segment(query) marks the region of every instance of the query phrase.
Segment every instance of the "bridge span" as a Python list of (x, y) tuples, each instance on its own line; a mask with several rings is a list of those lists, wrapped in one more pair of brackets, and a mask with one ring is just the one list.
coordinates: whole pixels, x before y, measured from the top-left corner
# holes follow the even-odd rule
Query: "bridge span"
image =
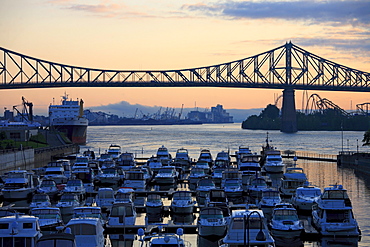
[(246, 58), (226, 63), (202, 67), (176, 70), (105, 70), (67, 65), (43, 60), (18, 53), (4, 48), (0, 48), (0, 89), (48, 88), (55, 87), (221, 87), (244, 88), (270, 88), (283, 90), (282, 125), (282, 132), (297, 132), (295, 109), (294, 90), (317, 90), (370, 92), (370, 73), (361, 71), (344, 66), (315, 55), (289, 42), (274, 49)]

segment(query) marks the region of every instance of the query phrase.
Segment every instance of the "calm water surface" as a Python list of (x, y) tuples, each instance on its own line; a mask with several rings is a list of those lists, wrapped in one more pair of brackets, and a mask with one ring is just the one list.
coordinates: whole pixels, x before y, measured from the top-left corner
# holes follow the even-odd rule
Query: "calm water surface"
[[(173, 156), (178, 148), (186, 148), (192, 158), (197, 159), (202, 148), (209, 148), (214, 157), (221, 151), (229, 151), (233, 153), (241, 146), (249, 146), (252, 151), (259, 153), (266, 140), (266, 131), (256, 130), (242, 130), (239, 124), (210, 124), (206, 125), (153, 126), (89, 126), (87, 144), (81, 148), (81, 152), (88, 149), (94, 150), (98, 154), (106, 151), (110, 144), (120, 144), (123, 151), (133, 152), (138, 157), (147, 158), (156, 154), (157, 149), (163, 145), (167, 147)], [(322, 188), (335, 184), (342, 184), (347, 189), (353, 203), (354, 213), (362, 232), (362, 239), (357, 246), (370, 246), (370, 179), (366, 176), (354, 173), (351, 169), (338, 168), (336, 163), (298, 160), (298, 164), (304, 169), (310, 182)], [(366, 147), (361, 146), (364, 132), (348, 132), (332, 131), (312, 132), (304, 131), (293, 134), (286, 134), (279, 131), (269, 131), (269, 137), (271, 144), (282, 150), (291, 150), (336, 155), (340, 150), (369, 151)], [(196, 235), (187, 235), (185, 239), (191, 242), (193, 246), (212, 244), (202, 240), (198, 241)], [(335, 246), (333, 245), (325, 245), (320, 242), (305, 242), (303, 246)], [(135, 240), (133, 246), (140, 246)], [(334, 245), (338, 246), (349, 246), (347, 245)]]

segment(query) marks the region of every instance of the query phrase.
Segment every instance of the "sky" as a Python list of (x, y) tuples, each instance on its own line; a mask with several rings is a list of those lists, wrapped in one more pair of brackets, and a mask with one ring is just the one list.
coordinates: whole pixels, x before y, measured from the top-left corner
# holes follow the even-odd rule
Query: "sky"
[[(67, 0), (0, 0), (0, 46), (29, 56), (63, 64), (101, 69), (134, 70), (163, 70), (191, 68), (228, 62), (252, 56), (282, 45), (289, 41), (317, 55), (349, 67), (370, 73), (370, 1), (338, 0), (315, 1), (309, 0), (300, 1), (280, 0), (275, 1), (199, 0)], [(64, 88), (0, 90), (0, 106), (10, 109), (15, 105), (20, 105), (22, 96), (34, 104), (36, 114), (45, 114), (50, 103), (58, 101), (65, 92), (73, 99), (79, 98), (84, 100), (86, 108), (92, 109), (111, 104), (118, 104), (122, 101), (134, 104), (180, 108), (183, 103), (185, 108), (198, 107), (209, 108), (221, 103), (225, 109), (240, 109), (263, 108), (268, 104), (273, 104), (276, 97), (282, 94), (281, 90), (266, 89), (202, 88), (91, 88)], [(323, 98), (327, 98), (345, 109), (355, 109), (356, 104), (370, 102), (370, 95), (366, 93), (347, 92), (309, 91), (308, 94), (317, 93)], [(296, 91), (296, 107), (301, 108), (304, 91)]]

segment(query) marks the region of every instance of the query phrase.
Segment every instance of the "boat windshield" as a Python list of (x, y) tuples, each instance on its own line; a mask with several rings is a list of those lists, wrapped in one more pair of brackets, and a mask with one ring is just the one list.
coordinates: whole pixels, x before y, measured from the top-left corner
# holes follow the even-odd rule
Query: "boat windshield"
[(294, 210), (275, 210), (274, 213), (274, 219), (277, 220), (285, 220), (296, 221), (298, 220), (298, 216), (296, 211)]
[(200, 218), (205, 219), (210, 219), (208, 218), (216, 219), (214, 218), (220, 219), (224, 218), (222, 210), (214, 208), (208, 208), (210, 209), (205, 209), (201, 211), (200, 216)]
[(173, 196), (173, 199), (176, 200), (192, 200), (191, 193), (192, 192), (177, 192), (179, 193), (175, 193)]
[(349, 210), (326, 210), (326, 217), (328, 218), (325, 220), (329, 223), (341, 223), (347, 220), (348, 220), (350, 213), (349, 215)]
[[(38, 241), (37, 244), (38, 247), (44, 247), (57, 246), (70, 247), (74, 247), (75, 245), (75, 241), (74, 243), (73, 239), (59, 239), (55, 238), (57, 239), (49, 239)], [(10, 246), (12, 246), (11, 244)]]
[[(249, 220), (249, 224), (246, 222), (244, 222), (244, 219), (242, 218), (234, 218), (231, 227), (233, 229), (238, 229), (242, 230), (247, 228), (248, 226), (249, 225), (249, 229), (260, 229), (260, 228), (261, 220), (260, 222), (259, 218), (250, 218)], [(247, 223), (246, 224), (244, 229), (244, 223)]]
[(81, 224), (74, 224), (67, 226), (72, 229), (71, 230), (74, 235), (96, 235), (96, 229), (94, 225), (87, 224), (83, 224), (83, 223)]
[(317, 189), (297, 189), (297, 194), (302, 196), (315, 197), (319, 196), (321, 195), (321, 191), (318, 187)]
[(129, 217), (134, 215), (132, 206), (130, 205), (125, 205), (121, 206), (113, 206), (112, 210), (110, 214), (110, 216), (115, 217), (123, 216), (127, 216)]
[(80, 180), (70, 180), (68, 181), (66, 186), (71, 187), (82, 186), (82, 181)]

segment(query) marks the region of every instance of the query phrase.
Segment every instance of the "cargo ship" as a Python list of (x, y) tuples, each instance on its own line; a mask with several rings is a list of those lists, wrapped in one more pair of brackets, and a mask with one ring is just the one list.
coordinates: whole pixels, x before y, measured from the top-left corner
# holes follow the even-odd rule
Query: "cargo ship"
[(80, 101), (76, 100), (68, 99), (68, 95), (66, 93), (62, 97), (62, 101), (61, 105), (55, 105), (53, 104), (49, 106), (49, 113), (50, 127), (55, 129), (66, 134), (66, 138), (67, 136), (73, 144), (85, 144), (86, 142), (87, 132), (88, 120), (83, 114), (83, 102), (82, 98)]

